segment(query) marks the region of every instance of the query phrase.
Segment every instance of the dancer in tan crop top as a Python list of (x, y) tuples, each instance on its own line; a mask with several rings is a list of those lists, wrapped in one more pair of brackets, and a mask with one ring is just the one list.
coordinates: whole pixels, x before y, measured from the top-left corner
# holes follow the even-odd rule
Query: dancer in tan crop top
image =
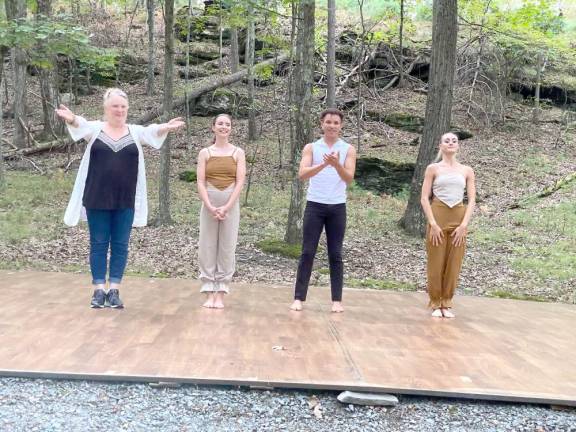
[(198, 157), (197, 174), (197, 185), (202, 204), (200, 215), (200, 230), (198, 256), (202, 285), (201, 292), (206, 293), (207, 298), (203, 306), (209, 308), (216, 308), (220, 309), (224, 307), (224, 294), (229, 292), (228, 285), (235, 271), (235, 254), (239, 225), (239, 204), (238, 199), (244, 183), (246, 168), (244, 151), (228, 142), (231, 129), (231, 118), (226, 114), (220, 114), (213, 121), (212, 129), (215, 136), (213, 145), (201, 150)]
[[(431, 164), (427, 167), (422, 187), (421, 203), (428, 222), (426, 239), (428, 290), (433, 317), (455, 318), (452, 308), (452, 299), (457, 285), (465, 251), (467, 228), (475, 206), (476, 189), (474, 172), (471, 167), (459, 163), (455, 158), (459, 147), (458, 137), (452, 133), (446, 133), (441, 138), (437, 162)], [(468, 194), (468, 205), (463, 204), (464, 188)]]

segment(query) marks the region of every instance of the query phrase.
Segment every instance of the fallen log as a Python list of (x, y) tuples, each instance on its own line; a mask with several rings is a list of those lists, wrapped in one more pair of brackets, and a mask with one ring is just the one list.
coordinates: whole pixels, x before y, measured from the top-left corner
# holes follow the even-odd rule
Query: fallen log
[(24, 156), (28, 156), (50, 151), (55, 150), (59, 150), (73, 143), (73, 142), (69, 137), (64, 139), (56, 140), (38, 146), (15, 150), (4, 152), (3, 157), (6, 160)]
[[(247, 76), (248, 70), (247, 69), (228, 75), (214, 78), (193, 89), (184, 97), (176, 99), (173, 104), (173, 110), (185, 104), (187, 100), (191, 102), (203, 94), (218, 89), (216, 88), (224, 87), (239, 81)], [(136, 120), (135, 124), (146, 124), (163, 115), (162, 106), (160, 108), (153, 110)], [(255, 65), (253, 69), (257, 70), (262, 67), (276, 64), (280, 64), (289, 59), (288, 55), (280, 55), (280, 56), (264, 61)]]
[(545, 188), (541, 191), (533, 196), (524, 198), (513, 203), (508, 207), (511, 209), (524, 208), (526, 204), (530, 202), (533, 199), (543, 198), (549, 196), (573, 182), (576, 181), (576, 171), (563, 177), (558, 180), (553, 184)]
[(540, 198), (546, 197), (561, 189), (570, 183), (576, 180), (576, 172), (573, 172), (556, 181), (554, 184), (546, 188), (536, 195)]

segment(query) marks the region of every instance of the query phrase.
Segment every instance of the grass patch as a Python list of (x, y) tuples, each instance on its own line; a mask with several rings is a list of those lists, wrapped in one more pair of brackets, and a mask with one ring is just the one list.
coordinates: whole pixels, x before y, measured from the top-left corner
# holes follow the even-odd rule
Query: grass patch
[(575, 186), (569, 186), (562, 192), (568, 192), (566, 196), (556, 195), (565, 201), (558, 203), (551, 203), (543, 208), (543, 200), (537, 200), (535, 204), (526, 209), (510, 211), (497, 220), (480, 219), (478, 228), (473, 234), (473, 240), (484, 247), (504, 247), (511, 252), (508, 261), (511, 268), (521, 275), (526, 282), (532, 281), (537, 285), (545, 285), (549, 287), (561, 287), (571, 280), (576, 280), (576, 221), (576, 203), (572, 198), (571, 189)]
[(548, 302), (545, 298), (537, 296), (523, 294), (513, 293), (507, 291), (499, 290), (495, 290), (487, 293), (487, 296), (496, 298), (505, 299), (522, 300), (527, 301), (544, 302)]
[(565, 281), (576, 278), (576, 224), (576, 202), (564, 202), (550, 207), (525, 210), (517, 212), (513, 218), (514, 225), (526, 232), (526, 240), (514, 247), (515, 254), (511, 261), (513, 266), (516, 270), (531, 273), (543, 281), (550, 279), (558, 281)]
[(264, 252), (278, 255), (290, 258), (298, 259), (301, 254), (301, 245), (299, 244), (295, 245), (289, 244), (281, 240), (271, 239), (267, 239), (256, 242), (256, 246)]
[(559, 241), (549, 245), (542, 245), (537, 247), (533, 247), (528, 245), (520, 246), (515, 249), (519, 256), (512, 259), (512, 264), (514, 268), (520, 271), (527, 271), (536, 275), (539, 279), (544, 280), (550, 278), (565, 281), (576, 278), (576, 241)]
[(163, 279), (172, 277), (171, 275), (165, 272), (161, 271), (152, 271), (138, 268), (134, 269), (127, 269), (124, 275), (133, 277), (154, 278)]
[(548, 174), (553, 173), (557, 162), (558, 156), (553, 160), (548, 154), (542, 153), (529, 153), (525, 158), (521, 160), (519, 165), (522, 172), (529, 173), (533, 176), (536, 175), (542, 176)]
[(72, 189), (73, 175), (58, 171), (53, 174), (44, 176), (22, 172), (8, 172), (5, 192), (0, 195), (0, 239), (7, 244), (17, 244), (23, 240), (31, 238), (44, 239), (54, 239), (65, 227), (63, 221), (64, 212)]
[(320, 268), (316, 270), (320, 275), (329, 275), (330, 273), (330, 269), (328, 268)]
[(496, 227), (480, 226), (470, 234), (472, 238), (473, 238), (474, 242), (480, 245), (484, 245), (499, 244), (508, 243), (514, 239), (515, 233), (506, 228), (502, 227)]
[(345, 283), (345, 285), (350, 287), (357, 288), (367, 288), (381, 290), (406, 291), (416, 291), (416, 284), (411, 282), (399, 281), (395, 280), (366, 278), (364, 279), (348, 279)]

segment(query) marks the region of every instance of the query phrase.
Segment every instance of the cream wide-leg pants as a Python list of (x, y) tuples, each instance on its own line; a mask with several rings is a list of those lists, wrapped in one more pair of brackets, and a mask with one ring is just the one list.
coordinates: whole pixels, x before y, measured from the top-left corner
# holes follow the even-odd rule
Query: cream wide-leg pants
[[(229, 289), (228, 285), (235, 271), (235, 252), (238, 236), (240, 213), (238, 199), (229, 211), (225, 220), (219, 221), (213, 217), (203, 204), (200, 213), (200, 228), (198, 256), (200, 271), (200, 278), (203, 282), (201, 292), (215, 292), (220, 291), (228, 293)], [(207, 188), (209, 200), (213, 206), (218, 207), (225, 205), (234, 189), (234, 184), (223, 190), (218, 189), (208, 183)]]

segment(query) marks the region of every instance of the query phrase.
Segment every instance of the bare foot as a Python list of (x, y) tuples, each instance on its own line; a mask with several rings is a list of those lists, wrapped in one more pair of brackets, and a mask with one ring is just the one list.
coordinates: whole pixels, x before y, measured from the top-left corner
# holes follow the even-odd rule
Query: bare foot
[(224, 296), (224, 292), (216, 292), (214, 296), (214, 302), (213, 307), (217, 309), (222, 309), (224, 308), (224, 304), (223, 300)]
[(291, 310), (296, 311), (302, 311), (303, 307), (302, 305), (302, 301), (298, 300), (294, 300), (294, 301), (290, 307)]
[(443, 316), (442, 311), (441, 309), (437, 308), (438, 309), (433, 309), (431, 316), (437, 318), (441, 318)]
[(339, 302), (334, 301), (336, 302), (333, 302), (331, 312), (336, 313), (340, 313), (344, 312), (344, 309), (341, 302), (337, 301)]
[(442, 308), (442, 315), (446, 318), (455, 318), (455, 314), (451, 311), (451, 308)]
[(203, 307), (208, 308), (214, 308), (214, 297), (215, 297), (214, 293), (210, 292), (207, 292), (206, 295), (206, 300), (204, 304), (203, 303)]

